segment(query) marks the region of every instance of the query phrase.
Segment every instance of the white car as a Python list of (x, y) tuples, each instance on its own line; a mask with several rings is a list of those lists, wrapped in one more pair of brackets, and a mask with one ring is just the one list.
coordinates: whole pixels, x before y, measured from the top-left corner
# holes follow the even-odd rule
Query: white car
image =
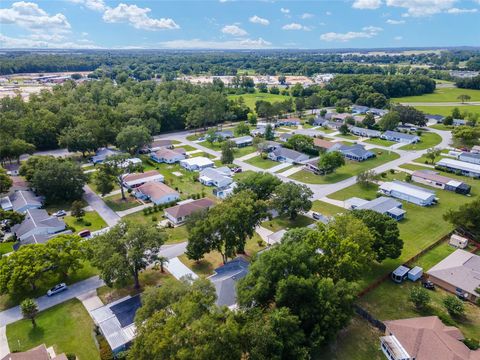
[(66, 211), (64, 210), (60, 210), (56, 212), (53, 215), (57, 217), (63, 217), (67, 215)]
[(56, 285), (55, 286), (47, 291), (47, 296), (49, 296), (49, 297), (57, 294), (68, 289), (68, 287), (65, 283), (61, 283)]

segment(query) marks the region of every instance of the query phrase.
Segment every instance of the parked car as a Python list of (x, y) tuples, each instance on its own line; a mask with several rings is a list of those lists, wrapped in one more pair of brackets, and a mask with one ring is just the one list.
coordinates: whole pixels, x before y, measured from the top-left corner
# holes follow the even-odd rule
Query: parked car
[(65, 283), (61, 283), (56, 285), (47, 291), (47, 296), (50, 296), (48, 297), (55, 295), (68, 289), (68, 287)]
[(53, 215), (57, 217), (63, 217), (67, 215), (66, 211), (64, 210), (60, 210), (56, 212)]
[(321, 214), (314, 212), (312, 214), (313, 219), (318, 220), (320, 220), (322, 218)]
[(435, 286), (434, 286), (433, 282), (432, 282), (428, 280), (424, 280), (423, 282), (422, 280), (422, 286), (426, 289), (431, 290), (435, 290)]
[(91, 235), (91, 231), (87, 229), (83, 230), (78, 233), (79, 236), (83, 238), (90, 237)]
[(240, 167), (234, 167), (233, 169), (232, 167), (232, 172), (235, 173), (240, 173), (242, 172), (242, 168)]

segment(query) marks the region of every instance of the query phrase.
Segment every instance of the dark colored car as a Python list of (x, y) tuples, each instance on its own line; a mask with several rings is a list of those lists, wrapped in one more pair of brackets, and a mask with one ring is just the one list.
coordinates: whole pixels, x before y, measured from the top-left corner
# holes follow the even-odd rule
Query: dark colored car
[(422, 286), (427, 289), (431, 290), (435, 290), (435, 286), (434, 286), (433, 282), (432, 282), (428, 280), (424, 280), (423, 282), (422, 280)]
[(91, 234), (90, 230), (86, 229), (81, 231), (77, 234), (81, 237), (84, 238), (91, 236)]
[(242, 168), (240, 167), (236, 167), (232, 169), (232, 172), (235, 173), (240, 173), (242, 172)]

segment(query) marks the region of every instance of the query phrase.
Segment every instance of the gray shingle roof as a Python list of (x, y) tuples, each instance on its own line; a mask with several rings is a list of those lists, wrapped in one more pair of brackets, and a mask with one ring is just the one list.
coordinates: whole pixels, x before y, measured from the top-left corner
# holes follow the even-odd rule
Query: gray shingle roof
[(295, 160), (301, 157), (303, 157), (306, 155), (304, 154), (294, 150), (282, 147), (278, 147), (272, 151), (275, 156), (279, 157), (279, 156), (290, 159)]
[(216, 304), (220, 306), (231, 306), (236, 304), (236, 282), (247, 275), (249, 263), (244, 258), (239, 257), (228, 262), (215, 270), (215, 274), (209, 278), (214, 285), (216, 290), (217, 296)]

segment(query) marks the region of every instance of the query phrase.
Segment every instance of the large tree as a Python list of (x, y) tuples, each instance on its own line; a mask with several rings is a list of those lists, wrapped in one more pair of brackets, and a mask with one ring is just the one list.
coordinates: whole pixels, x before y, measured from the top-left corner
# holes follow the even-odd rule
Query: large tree
[(118, 147), (122, 150), (134, 154), (139, 150), (145, 146), (151, 143), (152, 139), (151, 135), (149, 131), (145, 126), (141, 126), (129, 125), (122, 129), (118, 134), (116, 138), (116, 142)]
[(403, 248), (403, 242), (400, 238), (400, 233), (398, 227), (397, 221), (396, 221), (387, 215), (370, 210), (356, 210), (351, 213), (356, 217), (361, 220), (369, 229), (374, 238), (372, 246), (377, 261), (381, 262), (387, 258), (395, 259), (400, 256)]
[(453, 140), (453, 144), (455, 147), (464, 148), (462, 147), (470, 148), (476, 145), (480, 144), (480, 127), (463, 126), (459, 126), (452, 130)]
[(0, 194), (8, 192), (8, 191), (11, 187), (13, 184), (13, 182), (11, 178), (7, 174), (6, 170), (1, 167), (0, 168)]
[(282, 215), (288, 215), (291, 220), (295, 219), (299, 212), (306, 212), (310, 210), (312, 206), (311, 198), (313, 194), (312, 190), (308, 186), (301, 184), (297, 184), (293, 182), (285, 182), (276, 187), (272, 201), (272, 206)]
[(226, 141), (222, 144), (222, 148), (221, 159), (222, 164), (232, 164), (234, 159), (234, 143), (231, 141)]
[(302, 152), (306, 152), (310, 151), (313, 147), (313, 138), (310, 136), (299, 134), (295, 134), (289, 138), (286, 144), (289, 147), (297, 151)]
[(20, 306), (23, 318), (31, 320), (33, 327), (36, 327), (36, 323), (35, 319), (39, 311), (37, 303), (32, 299), (27, 298), (21, 302)]
[(133, 279), (135, 288), (140, 288), (139, 275), (148, 265), (154, 264), (159, 254), (160, 249), (167, 237), (166, 233), (158, 228), (153, 224), (146, 225), (125, 221), (121, 221), (107, 232), (92, 239), (92, 247), (93, 253), (92, 264), (97, 267), (100, 271), (102, 279), (110, 286), (114, 285), (123, 286), (127, 284)]
[(425, 119), (425, 114), (421, 111), (411, 106), (397, 105), (392, 108), (399, 116), (399, 121), (403, 124), (407, 123), (412, 124), (418, 126), (425, 126), (427, 122), (426, 117)]
[(278, 186), (282, 183), (280, 179), (273, 175), (269, 173), (265, 172), (252, 172), (237, 181), (237, 186), (235, 189), (236, 193), (240, 192), (244, 190), (251, 190), (255, 194), (258, 199), (265, 200), (269, 199), (272, 194)]
[(443, 219), (451, 223), (460, 230), (476, 238), (476, 239), (480, 239), (480, 198), (473, 201), (460, 206), (457, 210), (450, 209), (444, 214)]
[(46, 255), (49, 260), (54, 266), (53, 270), (65, 278), (82, 268), (85, 260), (90, 258), (91, 253), (89, 243), (84, 242), (78, 235), (60, 235), (48, 241), (45, 246), (46, 251)]
[(59, 145), (65, 147), (72, 152), (81, 152), (84, 157), (87, 152), (93, 152), (97, 150), (102, 144), (101, 143), (96, 135), (96, 128), (98, 124), (91, 122), (87, 122), (85, 121), (73, 128), (66, 129), (63, 134), (59, 138)]
[(198, 260), (202, 258), (204, 254), (214, 250), (218, 251), (222, 256), (224, 262), (233, 257), (238, 253), (243, 253), (246, 241), (254, 234), (255, 228), (266, 215), (266, 204), (261, 200), (256, 199), (255, 195), (250, 191), (246, 190), (229, 197), (224, 201), (214, 207), (206, 213), (189, 222), (189, 235), (186, 255), (191, 259)]
[(399, 113), (395, 111), (390, 111), (381, 118), (378, 123), (379, 128), (384, 131), (390, 130), (394, 130), (399, 124), (401, 119)]
[(320, 157), (318, 161), (318, 168), (321, 174), (328, 174), (334, 172), (338, 168), (345, 165), (345, 160), (343, 155), (338, 151), (329, 152), (323, 153)]

